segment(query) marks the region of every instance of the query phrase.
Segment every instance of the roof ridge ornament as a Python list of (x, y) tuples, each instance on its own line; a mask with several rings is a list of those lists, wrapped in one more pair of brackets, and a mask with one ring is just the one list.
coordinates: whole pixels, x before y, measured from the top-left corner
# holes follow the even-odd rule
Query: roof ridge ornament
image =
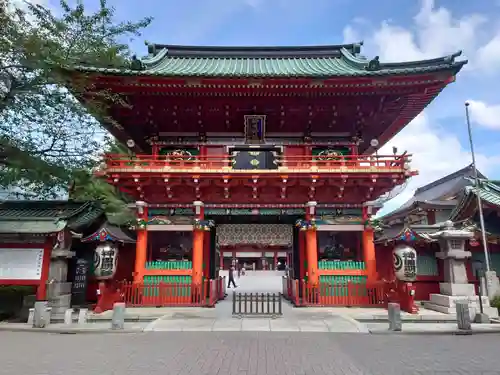
[(150, 42), (146, 40), (145, 42), (144, 42), (148, 49), (148, 54), (151, 56), (155, 56), (157, 52), (157, 49), (155, 44)]
[(454, 63), (456, 58), (462, 55), (462, 50), (460, 50), (452, 54), (445, 57), (444, 60), (447, 63)]
[(130, 63), (130, 69), (133, 70), (137, 71), (141, 71), (145, 69), (143, 62), (135, 55), (132, 56), (132, 60)]
[(372, 60), (371, 59), (365, 69), (368, 71), (377, 71), (381, 69), (380, 58), (379, 56), (375, 56)]

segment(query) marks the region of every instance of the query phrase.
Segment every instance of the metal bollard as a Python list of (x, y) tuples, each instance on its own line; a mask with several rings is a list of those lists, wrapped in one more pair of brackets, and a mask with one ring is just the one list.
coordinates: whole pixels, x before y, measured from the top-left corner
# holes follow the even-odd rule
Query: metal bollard
[(389, 330), (392, 331), (402, 331), (402, 327), (401, 312), (400, 305), (397, 303), (388, 303), (388, 308)]
[(50, 322), (50, 311), (48, 307), (48, 302), (46, 301), (37, 301), (34, 306), (33, 323), (33, 328), (45, 328)]
[(468, 334), (472, 333), (471, 320), (469, 309), (468, 301), (456, 301), (456, 307), (457, 325), (459, 332), (463, 334)]
[(84, 308), (82, 308), (79, 310), (78, 317), (78, 324), (86, 324), (87, 322), (88, 309)]
[(73, 322), (73, 315), (74, 311), (72, 308), (65, 310), (64, 319), (64, 324), (69, 325), (71, 325)]
[(113, 306), (113, 312), (112, 316), (111, 329), (114, 330), (123, 330), (124, 328), (125, 314), (125, 303), (115, 303)]

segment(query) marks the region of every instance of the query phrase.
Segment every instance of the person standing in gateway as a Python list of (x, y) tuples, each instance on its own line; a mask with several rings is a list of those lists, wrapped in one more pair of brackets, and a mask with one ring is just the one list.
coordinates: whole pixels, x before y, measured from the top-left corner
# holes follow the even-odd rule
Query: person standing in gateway
[(228, 287), (229, 288), (231, 288), (231, 284), (235, 287), (233, 288), (237, 288), (237, 284), (236, 286), (234, 277), (235, 269), (234, 264), (229, 270)]

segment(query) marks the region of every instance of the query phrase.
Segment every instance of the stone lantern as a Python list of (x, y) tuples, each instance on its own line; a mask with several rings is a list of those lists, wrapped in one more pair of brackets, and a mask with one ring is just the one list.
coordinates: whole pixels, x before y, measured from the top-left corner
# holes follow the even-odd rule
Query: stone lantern
[[(466, 260), (471, 257), (471, 252), (465, 250), (465, 245), (468, 240), (473, 237), (473, 233), (468, 231), (455, 229), (451, 221), (446, 221), (440, 231), (429, 235), (429, 237), (439, 240), (441, 251), (436, 253), (436, 257), (443, 260), (444, 264), (444, 282), (440, 283), (440, 294), (430, 294), (430, 301), (425, 303), (425, 307), (429, 309), (445, 313), (456, 313), (456, 301), (462, 300), (468, 301), (471, 314), (473, 317), (479, 310), (479, 298), (476, 294), (474, 285), (468, 282), (466, 267)], [(483, 296), (483, 304), (485, 313), (492, 317), (498, 317), (498, 311), (490, 306), (488, 296)]]

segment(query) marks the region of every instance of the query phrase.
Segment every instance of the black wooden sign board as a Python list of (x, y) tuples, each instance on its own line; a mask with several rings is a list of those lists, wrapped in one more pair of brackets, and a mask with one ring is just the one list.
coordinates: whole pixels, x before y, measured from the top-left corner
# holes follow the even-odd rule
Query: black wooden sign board
[(250, 151), (233, 151), (232, 156), (232, 165), (234, 169), (242, 169), (246, 170), (257, 169), (277, 169), (278, 165), (274, 151), (267, 151), (254, 150)]
[(81, 306), (86, 305), (86, 296), (88, 284), (89, 264), (87, 260), (79, 258), (76, 262), (76, 268), (75, 266), (73, 281), (71, 295), (71, 306)]

